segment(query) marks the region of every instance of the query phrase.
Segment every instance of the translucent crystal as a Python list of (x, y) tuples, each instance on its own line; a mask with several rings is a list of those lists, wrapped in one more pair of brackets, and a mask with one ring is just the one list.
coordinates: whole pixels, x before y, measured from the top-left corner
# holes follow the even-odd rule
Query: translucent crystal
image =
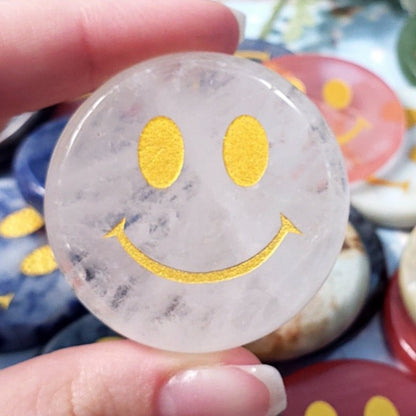
[(341, 248), (347, 220), (348, 198), (346, 175), (337, 143), (314, 105), (293, 86), (268, 69), (248, 60), (215, 53), (184, 53), (156, 58), (131, 68), (109, 81), (87, 100), (69, 122), (56, 147), (48, 174), (45, 206), (48, 235), (58, 263), (80, 299), (94, 314), (116, 331), (139, 342), (163, 349), (187, 352), (201, 352), (225, 349), (247, 343), (271, 332), (293, 316), (306, 304), (326, 278)]

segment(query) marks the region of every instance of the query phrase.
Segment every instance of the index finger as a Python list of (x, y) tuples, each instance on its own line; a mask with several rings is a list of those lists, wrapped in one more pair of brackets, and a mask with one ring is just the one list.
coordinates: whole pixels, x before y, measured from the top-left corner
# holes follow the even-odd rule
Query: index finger
[(40, 0), (36, 1), (0, 1), (0, 118), (9, 117), (20, 112), (32, 110), (76, 97), (92, 90), (113, 74), (130, 65), (150, 57), (170, 52), (189, 50), (204, 50), (231, 53), (236, 49), (239, 34), (237, 21), (229, 9), (218, 3), (208, 0), (88, 0), (74, 0), (67, 2), (56, 0)]

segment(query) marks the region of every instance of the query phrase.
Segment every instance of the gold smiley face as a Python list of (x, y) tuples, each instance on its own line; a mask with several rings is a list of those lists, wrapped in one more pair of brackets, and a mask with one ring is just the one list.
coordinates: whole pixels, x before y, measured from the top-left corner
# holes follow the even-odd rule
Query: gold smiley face
[[(374, 396), (366, 402), (363, 413), (363, 416), (400, 416), (394, 404), (387, 398), (383, 396)], [(338, 416), (338, 414), (334, 407), (330, 404), (324, 401), (319, 400), (314, 402), (309, 405), (305, 412), (304, 416)]]
[[(353, 95), (352, 89), (342, 80), (338, 79), (332, 79), (327, 81), (323, 87), (322, 94), (325, 103), (334, 110), (341, 111), (347, 109), (350, 105), (352, 101)], [(358, 116), (353, 126), (347, 131), (341, 134), (336, 134), (337, 141), (341, 146), (348, 143), (360, 134), (363, 130), (371, 128), (371, 124), (363, 116)]]
[[(138, 264), (155, 275), (181, 283), (210, 283), (228, 280), (242, 276), (256, 269), (271, 257), (289, 233), (301, 234), (300, 230), (284, 215), (280, 214), (281, 227), (265, 247), (248, 259), (240, 263), (226, 268), (204, 272), (199, 272), (176, 269), (161, 263), (151, 258), (134, 245), (125, 233), (126, 218), (122, 219), (105, 237), (116, 237), (125, 252)], [(138, 146), (138, 164), (141, 172), (148, 184), (154, 188), (162, 190), (171, 186), (180, 175), (184, 162), (185, 147), (180, 129), (172, 119), (164, 116), (159, 116), (150, 120), (143, 129), (140, 136)], [(259, 183), (267, 168), (269, 152), (267, 134), (258, 120), (248, 115), (241, 115), (233, 120), (227, 129), (223, 142), (223, 160), (227, 174), (236, 185), (242, 187), (250, 187)]]
[[(325, 83), (322, 89), (322, 97), (325, 104), (330, 108), (336, 111), (346, 110), (351, 104), (353, 96), (352, 90), (343, 80), (334, 78)], [(343, 133), (339, 133), (335, 132), (338, 143), (342, 146), (348, 143), (360, 134), (364, 130), (371, 128), (371, 123), (362, 116), (357, 116), (355, 122), (351, 128)], [(298, 78), (289, 73), (284, 75), (289, 82), (301, 91), (306, 94), (307, 92), (305, 84)], [(332, 121), (335, 123), (336, 120)]]

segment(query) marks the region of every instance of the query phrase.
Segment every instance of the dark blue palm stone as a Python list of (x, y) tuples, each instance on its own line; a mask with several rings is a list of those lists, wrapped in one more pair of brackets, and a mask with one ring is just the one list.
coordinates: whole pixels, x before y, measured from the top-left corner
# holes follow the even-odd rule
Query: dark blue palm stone
[(90, 314), (87, 314), (63, 329), (50, 340), (45, 346), (42, 351), (42, 353), (48, 353), (57, 350), (69, 347), (94, 343), (103, 338), (110, 337), (121, 337), (94, 316)]
[(11, 118), (0, 130), (0, 173), (6, 173), (10, 168), (16, 149), (23, 139), (41, 123), (48, 119), (54, 111), (54, 107), (49, 107), (38, 111), (25, 113), (24, 113)]
[[(0, 306), (0, 352), (15, 351), (38, 346), (44, 343), (63, 327), (85, 313), (85, 310), (75, 296), (72, 289), (58, 270), (46, 275), (31, 277), (21, 274), (20, 265), (24, 258), (38, 247), (47, 244), (46, 235), (43, 229), (28, 236), (17, 238), (4, 238), (0, 235), (0, 296), (14, 294), (13, 299), (7, 308)], [(2, 176), (0, 180), (0, 222), (8, 215), (28, 206), (21, 196), (14, 178)]]
[(68, 117), (63, 117), (43, 124), (35, 130), (22, 142), (17, 151), (13, 164), (14, 174), (18, 184), (21, 194), (28, 203), (40, 212), (43, 212), (43, 203), (45, 191), (45, 182), (50, 159), (56, 143), (68, 120)]
[[(261, 59), (255, 58), (258, 56), (257, 52), (263, 52), (267, 58), (266, 60), (272, 59), (272, 58), (284, 55), (290, 54), (292, 53), (281, 44), (270, 43), (261, 39), (246, 39), (239, 45), (238, 52), (246, 52), (248, 58), (256, 61)], [(249, 53), (252, 52), (252, 54)]]

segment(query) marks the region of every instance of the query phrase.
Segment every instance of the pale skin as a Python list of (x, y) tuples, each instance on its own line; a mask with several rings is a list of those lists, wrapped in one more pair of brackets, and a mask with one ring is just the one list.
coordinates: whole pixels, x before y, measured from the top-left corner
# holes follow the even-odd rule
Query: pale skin
[[(170, 52), (189, 50), (204, 50), (232, 53), (238, 44), (238, 25), (232, 13), (220, 4), (205, 0), (1, 0), (0, 6), (0, 124), (13, 115), (73, 99), (93, 90), (112, 75), (128, 66), (150, 57)], [(284, 402), (281, 389), (270, 394), (264, 383), (234, 365), (251, 367), (259, 364), (258, 359), (243, 348), (216, 353), (193, 355), (163, 352), (125, 340), (71, 348), (42, 356), (0, 371), (0, 413), (9, 416), (154, 416), (166, 415), (197, 416), (264, 416), (276, 413), (270, 410), (271, 402)]]

